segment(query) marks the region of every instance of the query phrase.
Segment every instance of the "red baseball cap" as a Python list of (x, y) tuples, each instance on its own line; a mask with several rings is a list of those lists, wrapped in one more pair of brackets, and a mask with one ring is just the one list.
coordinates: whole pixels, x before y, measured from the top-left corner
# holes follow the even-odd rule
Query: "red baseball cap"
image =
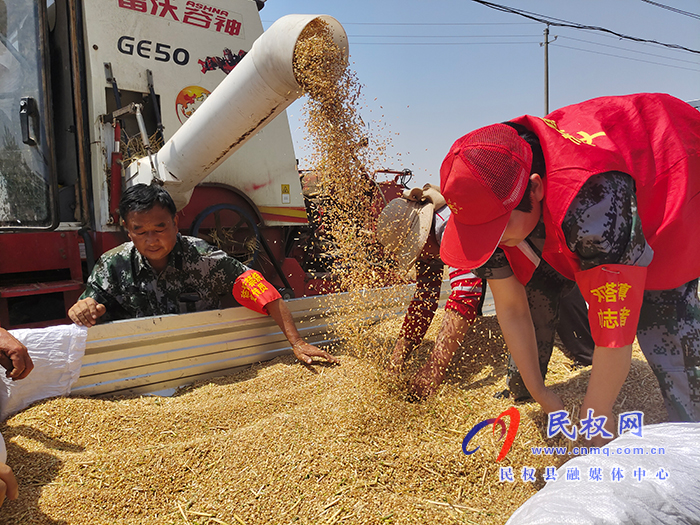
[(443, 236), (440, 252), (442, 260), (450, 266), (463, 269), (478, 268), (488, 260), (497, 247), (508, 223), (512, 211), (519, 203), (524, 195), (530, 175), (532, 160), (531, 148), (512, 127), (504, 124), (495, 124), (474, 131), (457, 140), (444, 160), (440, 169), (441, 191), (452, 212)]

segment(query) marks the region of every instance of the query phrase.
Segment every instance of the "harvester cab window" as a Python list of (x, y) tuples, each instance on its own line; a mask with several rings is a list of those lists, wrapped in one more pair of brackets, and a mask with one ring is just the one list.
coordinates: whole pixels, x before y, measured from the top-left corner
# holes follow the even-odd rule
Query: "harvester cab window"
[(47, 39), (46, 4), (35, 0), (0, 0), (0, 230), (53, 229), (58, 225), (56, 198), (56, 183), (51, 142), (49, 95), (47, 83)]

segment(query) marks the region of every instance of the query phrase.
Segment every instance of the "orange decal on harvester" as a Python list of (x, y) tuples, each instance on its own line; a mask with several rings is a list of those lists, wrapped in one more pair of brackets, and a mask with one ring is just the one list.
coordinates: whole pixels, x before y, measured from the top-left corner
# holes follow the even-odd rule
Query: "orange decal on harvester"
[(177, 116), (181, 124), (184, 124), (195, 111), (206, 99), (211, 94), (208, 90), (199, 86), (189, 86), (182, 89), (177, 95), (175, 103)]
[(569, 140), (578, 145), (583, 144), (589, 145), (595, 147), (593, 143), (593, 139), (602, 136), (606, 135), (603, 131), (590, 134), (584, 131), (575, 132), (582, 137), (580, 139), (568, 132), (559, 128), (557, 123), (554, 120), (542, 118), (541, 119), (546, 125), (555, 130), (562, 135), (562, 137)]

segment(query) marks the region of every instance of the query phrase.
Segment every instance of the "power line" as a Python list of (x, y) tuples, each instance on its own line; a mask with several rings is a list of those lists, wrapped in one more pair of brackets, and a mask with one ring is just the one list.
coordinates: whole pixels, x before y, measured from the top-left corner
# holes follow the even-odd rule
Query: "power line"
[(551, 17), (546, 17), (543, 15), (488, 2), (484, 0), (471, 0), (487, 7), (500, 11), (518, 15), (534, 21), (553, 26), (597, 31), (614, 35), (622, 39), (638, 42), (650, 43), (674, 49), (679, 49), (698, 54), (700, 54), (700, 51), (675, 44), (670, 44), (648, 39), (644, 39), (623, 34), (598, 26), (589, 26)]
[(473, 23), (399, 23), (367, 22), (355, 23), (343, 22), (343, 26), (355, 25), (368, 26), (489, 26), (512, 25), (532, 25), (532, 22), (497, 23), (493, 22)]
[(601, 46), (624, 51), (634, 53), (661, 58), (669, 60), (691, 64), (698, 66), (700, 65), (697, 61), (678, 59), (655, 54), (642, 51), (634, 50), (597, 42), (587, 40), (579, 39), (562, 35), (558, 35), (558, 38), (564, 39)]
[[(398, 39), (398, 38), (411, 39), (411, 42), (360, 42), (353, 40), (354, 45), (370, 44), (377, 45), (446, 45), (477, 44), (456, 41), (454, 42), (417, 42), (414, 40), (425, 39), (470, 39), (481, 38), (485, 39), (502, 38), (538, 38), (538, 41), (518, 42), (507, 41), (501, 42), (484, 42), (484, 44), (498, 43), (501, 44), (540, 44), (539, 35), (520, 34), (516, 35), (415, 35), (405, 34), (399, 35), (373, 34), (355, 35), (351, 34), (347, 37), (352, 39), (365, 38)], [(697, 61), (679, 59), (632, 49), (607, 44), (558, 34), (558, 38), (610, 48), (632, 53), (700, 66)], [(627, 58), (627, 57), (616, 55), (609, 55), (621, 58)], [(612, 38), (617, 38), (607, 35), (603, 35)], [(559, 46), (568, 48), (567, 46)]]
[[(357, 46), (369, 45), (374, 46), (468, 46), (491, 45), (541, 45), (541, 40), (533, 41), (473, 42), (416, 42), (415, 38), (421, 38), (414, 35), (350, 35), (350, 38), (360, 38), (364, 37), (379, 38), (411, 38), (411, 42), (358, 42), (353, 40), (352, 45)], [(550, 44), (563, 49), (568, 49), (617, 58), (629, 60), (690, 71), (700, 72), (700, 69), (691, 68), (662, 63), (609, 53), (602, 52), (576, 47), (568, 46), (557, 43), (550, 42)], [(587, 43), (624, 51), (691, 64), (695, 64), (695, 62), (686, 60), (670, 58), (659, 55), (632, 50), (595, 42), (560, 35), (560, 38), (568, 39), (580, 42)], [(441, 38), (444, 36), (427, 36), (423, 38)], [(458, 35), (444, 38), (460, 38)], [(533, 35), (523, 35), (534, 37)]]
[[(596, 37), (605, 38), (619, 42), (620, 38), (610, 34), (600, 33), (595, 35)], [(683, 53), (686, 51), (679, 49), (669, 49), (667, 48), (669, 52)], [(650, 47), (654, 45), (652, 44), (646, 43), (642, 42), (641, 45), (643, 46)], [(561, 38), (571, 38), (573, 37), (568, 37), (561, 35), (557, 35)]]
[(540, 38), (539, 35), (526, 34), (514, 35), (398, 35), (376, 34), (370, 35), (367, 34), (363, 35), (348, 35), (348, 38), (434, 38), (438, 39), (445, 38), (518, 38)]
[(573, 47), (550, 42), (550, 45), (560, 48), (568, 49), (591, 53), (606, 56), (625, 59), (640, 62), (656, 65), (697, 72), (700, 72), (700, 69), (696, 69), (673, 65), (655, 62), (631, 57), (625, 57), (613, 54)]
[[(349, 34), (347, 38), (371, 38), (394, 39), (400, 38), (417, 39), (456, 39), (479, 38), (489, 39), (494, 38), (540, 38), (539, 35), (522, 34), (514, 35), (418, 35), (404, 34), (398, 35), (376, 34), (369, 34), (357, 35)], [(610, 48), (643, 55), (696, 65), (700, 65), (697, 61), (666, 57), (666, 56), (607, 44), (563, 35), (556, 35), (559, 38)], [(374, 42), (378, 45), (383, 44), (394, 44), (391, 42)], [(367, 44), (371, 42), (362, 42), (352, 41), (356, 44)], [(461, 42), (445, 42), (448, 44), (458, 44)], [(539, 40), (534, 42), (524, 42), (527, 43), (539, 43)], [(440, 44), (440, 41), (433, 44)], [(617, 38), (611, 36), (609, 38)]]
[[(342, 26), (403, 26), (454, 26), (498, 26), (521, 25), (534, 25), (536, 22), (510, 22), (506, 23), (498, 22), (457, 23), (410, 23), (388, 22), (343, 22)], [(263, 20), (263, 23), (270, 25), (275, 21), (273, 20)]]
[(649, 0), (642, 0), (642, 1), (661, 8), (683, 15), (691, 17), (700, 20), (700, 15), (686, 11), (681, 10), (677, 8)]
[(510, 41), (500, 42), (352, 42), (353, 46), (358, 45), (385, 46), (467, 46), (490, 45), (503, 44), (507, 45), (524, 44), (540, 45), (541, 43), (538, 39), (537, 41), (527, 42), (523, 41), (517, 42)]

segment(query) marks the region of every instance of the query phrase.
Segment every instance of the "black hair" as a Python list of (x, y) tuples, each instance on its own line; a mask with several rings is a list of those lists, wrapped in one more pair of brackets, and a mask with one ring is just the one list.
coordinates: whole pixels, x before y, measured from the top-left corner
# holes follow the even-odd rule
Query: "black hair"
[[(546, 176), (546, 165), (540, 141), (537, 135), (520, 124), (509, 122), (502, 123), (509, 126), (516, 130), (520, 137), (526, 141), (530, 147), (532, 152), (532, 162), (530, 171), (530, 175), (537, 173), (543, 178)], [(522, 199), (515, 208), (516, 210), (528, 213), (532, 211), (533, 208), (531, 200), (531, 181), (529, 180)]]
[(141, 183), (130, 187), (124, 192), (120, 200), (119, 207), (119, 214), (124, 222), (127, 216), (130, 212), (141, 212), (151, 210), (154, 206), (158, 205), (169, 211), (173, 219), (178, 211), (172, 198), (166, 190), (157, 184), (145, 184)]

